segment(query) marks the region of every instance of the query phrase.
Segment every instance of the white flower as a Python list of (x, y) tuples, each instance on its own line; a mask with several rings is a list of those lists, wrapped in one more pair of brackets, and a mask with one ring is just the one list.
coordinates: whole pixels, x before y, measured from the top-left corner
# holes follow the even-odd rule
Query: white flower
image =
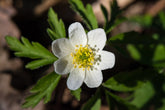
[(89, 31), (86, 36), (84, 29), (80, 23), (77, 22), (70, 25), (68, 30), (69, 32), (69, 39), (65, 38), (58, 39), (52, 42), (52, 50), (55, 56), (59, 58), (58, 60), (54, 62), (54, 66), (55, 72), (61, 75), (65, 74), (70, 73), (70, 74), (67, 80), (67, 85), (69, 89), (74, 90), (78, 89), (82, 84), (84, 82), (88, 87), (92, 88), (100, 86), (102, 82), (103, 78), (101, 70), (104, 70), (113, 67), (115, 62), (115, 57), (113, 53), (106, 51), (102, 50), (104, 47), (106, 43), (106, 35), (104, 30), (100, 28), (93, 30)]

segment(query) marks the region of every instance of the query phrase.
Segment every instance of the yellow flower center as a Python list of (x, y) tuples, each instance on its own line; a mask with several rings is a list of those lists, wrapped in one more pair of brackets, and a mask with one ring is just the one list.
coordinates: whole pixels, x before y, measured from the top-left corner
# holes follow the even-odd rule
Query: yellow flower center
[(92, 49), (87, 45), (83, 47), (81, 46), (83, 45), (76, 45), (75, 53), (71, 53), (71, 55), (73, 58), (73, 60), (74, 68), (78, 67), (79, 68), (83, 68), (84, 71), (85, 69), (86, 67), (88, 71), (93, 65), (94, 63), (94, 57), (95, 55)]

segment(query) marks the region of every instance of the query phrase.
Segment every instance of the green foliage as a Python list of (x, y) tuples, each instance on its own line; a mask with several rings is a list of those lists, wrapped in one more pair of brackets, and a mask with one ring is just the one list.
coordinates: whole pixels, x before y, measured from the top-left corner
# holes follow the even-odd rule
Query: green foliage
[[(149, 73), (150, 73), (149, 69), (148, 71), (141, 70), (139, 69), (134, 71), (128, 72), (122, 72), (114, 76), (109, 79), (104, 83), (103, 82), (103, 86), (116, 91), (125, 92), (133, 91), (137, 89), (142, 86), (145, 82), (146, 78), (150, 77), (152, 76), (148, 76), (148, 74)], [(149, 74), (150, 75), (151, 75), (153, 74)]]
[(69, 0), (69, 2), (73, 10), (79, 14), (83, 19), (85, 23), (90, 30), (98, 28), (98, 24), (95, 16), (93, 12), (92, 8), (90, 4), (87, 4), (86, 9), (84, 6), (81, 0)]
[(126, 32), (128, 33), (124, 33), (114, 36), (107, 41), (123, 54), (126, 56), (129, 56), (135, 60), (143, 64), (156, 67), (165, 67), (165, 55), (164, 57), (165, 51), (165, 40), (163, 36), (158, 36), (160, 35), (155, 36), (155, 35), (150, 36), (143, 34), (142, 34), (135, 32)]
[(130, 56), (136, 60), (140, 60), (142, 56), (141, 55), (134, 45), (129, 44), (128, 43), (127, 48), (130, 53)]
[(105, 21), (105, 25), (109, 23), (108, 22), (109, 18), (108, 19), (109, 15), (108, 17), (108, 12), (106, 8), (102, 5), (101, 4), (101, 9), (104, 16)]
[(110, 19), (109, 21), (108, 13), (107, 9), (102, 5), (101, 4), (101, 9), (103, 13), (105, 21), (105, 23), (104, 27), (105, 31), (107, 34), (118, 25), (125, 21), (127, 19), (123, 17), (118, 18), (116, 18), (120, 15), (121, 11), (116, 0), (114, 0), (114, 1), (110, 3), (111, 10), (110, 8), (110, 10), (111, 14)]
[(81, 93), (81, 88), (80, 88), (76, 90), (75, 91), (71, 90), (71, 94), (79, 101), (80, 101)]
[(165, 14), (162, 10), (162, 12), (160, 12), (158, 16), (159, 16), (159, 19), (162, 25), (162, 27), (165, 31)]
[(135, 105), (139, 108), (143, 107), (143, 105), (147, 103), (153, 96), (155, 93), (155, 92), (154, 88), (153, 88), (151, 83), (149, 82), (146, 83), (140, 88), (135, 91), (133, 95), (134, 99), (131, 101), (131, 104)]
[(149, 109), (151, 105), (157, 110), (165, 108), (164, 99), (165, 101), (165, 94), (164, 96), (165, 90), (165, 76), (163, 74), (155, 73), (155, 74), (151, 79), (147, 81), (145, 85), (141, 86), (140, 88), (135, 91), (134, 92), (132, 98), (133, 99), (130, 103), (134, 105), (140, 109), (144, 110), (148, 110)]
[(65, 27), (63, 22), (60, 18), (60, 20), (58, 20), (58, 16), (57, 15), (53, 10), (54, 9), (50, 8), (48, 14), (48, 21), (51, 28), (50, 30), (48, 27), (47, 31), (51, 39), (54, 40), (60, 38), (66, 37)]
[[(120, 73), (106, 81), (103, 85), (104, 86), (112, 90), (118, 91), (121, 92), (129, 92), (130, 96), (129, 94), (125, 99), (121, 99), (121, 98), (109, 92), (108, 95), (106, 91), (106, 94), (107, 100), (109, 104), (111, 109), (113, 110), (115, 107), (116, 106), (117, 106), (119, 110), (121, 105), (121, 108), (126, 108), (123, 110), (134, 110), (138, 109), (143, 110), (148, 110), (151, 104), (152, 105), (157, 109), (161, 109), (165, 107), (164, 103), (165, 97), (164, 93), (165, 91), (165, 77), (163, 74), (159, 74), (158, 71), (151, 68), (149, 69), (143, 69), (145, 70), (140, 69), (133, 71), (128, 72)], [(136, 107), (133, 109), (129, 108), (131, 107)], [(137, 84), (140, 82), (140, 85)]]
[[(142, 33), (132, 32), (128, 32), (119, 34), (114, 36), (109, 39), (108, 38), (108, 43), (120, 52), (120, 53), (128, 58), (131, 58), (137, 61), (139, 65), (138, 65), (141, 69), (136, 70), (132, 71), (122, 72), (114, 76), (113, 76), (104, 83), (103, 86), (111, 90), (122, 92), (128, 92), (130, 95), (126, 98), (123, 100), (141, 110), (148, 110), (151, 106), (151, 104), (153, 108), (157, 110), (163, 110), (165, 107), (165, 94), (164, 96), (165, 90), (165, 78), (164, 74), (165, 62), (165, 51), (164, 24), (165, 16), (164, 12), (161, 12), (155, 17), (154, 18), (148, 15), (142, 16), (137, 16), (130, 19), (129, 20), (135, 22), (140, 25), (145, 29)], [(116, 103), (117, 108), (118, 106), (119, 108), (120, 104), (115, 102), (118, 102), (116, 98), (111, 96), (110, 100), (108, 100), (111, 105), (111, 109), (113, 110), (115, 103)], [(125, 103), (121, 101), (122, 105)], [(126, 105), (127, 107), (130, 105)]]
[(121, 11), (118, 5), (117, 0), (114, 0), (111, 4), (110, 2), (111, 10), (111, 16), (110, 20), (111, 18), (111, 22), (115, 21), (116, 17), (121, 13)]
[(106, 98), (109, 105), (110, 110), (116, 110), (116, 106), (119, 110), (139, 110), (136, 108), (137, 107), (127, 101), (123, 99), (118, 96), (117, 96), (106, 90), (105, 92), (106, 94)]
[(53, 91), (56, 87), (61, 77), (61, 76), (56, 74), (56, 73), (53, 72), (41, 78), (37, 83), (31, 90), (30, 92), (33, 93), (33, 94), (26, 98), (26, 102), (23, 104), (23, 108), (34, 107), (44, 98), (44, 103), (46, 103), (50, 101), (51, 97), (51, 95)]
[(34, 42), (30, 43), (29, 40), (23, 37), (21, 37), (21, 42), (16, 38), (14, 37), (8, 36), (7, 35), (6, 40), (10, 48), (11, 49), (16, 52), (14, 54), (19, 57), (25, 57), (33, 59), (35, 59), (35, 60), (31, 62), (26, 65), (26, 68), (32, 69), (36, 69), (42, 66), (49, 65), (47, 64), (52, 64), (57, 58), (45, 48), (40, 44), (36, 42)]
[(102, 90), (98, 89), (95, 94), (95, 95), (90, 98), (84, 105), (85, 106), (82, 106), (81, 110), (100, 110), (101, 102), (101, 91)]

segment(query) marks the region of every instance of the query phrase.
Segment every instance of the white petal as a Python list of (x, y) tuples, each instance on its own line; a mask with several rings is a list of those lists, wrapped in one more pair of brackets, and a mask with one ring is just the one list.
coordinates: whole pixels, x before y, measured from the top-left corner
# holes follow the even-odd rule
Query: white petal
[(87, 37), (88, 35), (88, 43), (91, 47), (95, 47), (95, 45), (97, 49), (98, 47), (101, 51), (104, 47), (105, 45), (107, 38), (106, 40), (106, 35), (104, 30), (100, 28), (101, 29), (96, 29), (89, 32), (88, 31)]
[(68, 30), (69, 32), (69, 36), (71, 43), (75, 46), (76, 45), (80, 45), (81, 43), (84, 47), (87, 43), (87, 37), (84, 29), (80, 23), (76, 22), (77, 23), (74, 23), (70, 25)]
[(73, 53), (74, 49), (72, 45), (69, 40), (65, 38), (60, 38), (62, 39), (58, 39), (52, 42), (52, 51), (56, 57), (57, 56), (59, 58), (63, 57), (64, 56), (69, 55), (72, 51)]
[(114, 66), (115, 62), (115, 55), (113, 53), (106, 51), (100, 51), (101, 59), (101, 63), (100, 61), (99, 68), (102, 70), (106, 70), (104, 69), (112, 68)]
[(85, 71), (83, 71), (83, 70), (78, 68), (74, 68), (70, 73), (69, 78), (68, 76), (67, 84), (68, 88), (72, 90), (76, 90), (76, 89), (80, 88), (80, 87), (82, 84), (84, 80), (85, 75)]
[(86, 74), (85, 79), (84, 81), (88, 87), (92, 88), (100, 86), (100, 85), (102, 82), (103, 78), (101, 70), (97, 69), (92, 69), (94, 70), (90, 70), (88, 71), (87, 69), (85, 76)]
[(65, 74), (69, 73), (73, 68), (74, 65), (72, 63), (72, 59), (70, 55), (66, 56), (62, 58), (59, 58), (56, 62), (55, 60), (54, 66), (55, 72), (62, 75)]

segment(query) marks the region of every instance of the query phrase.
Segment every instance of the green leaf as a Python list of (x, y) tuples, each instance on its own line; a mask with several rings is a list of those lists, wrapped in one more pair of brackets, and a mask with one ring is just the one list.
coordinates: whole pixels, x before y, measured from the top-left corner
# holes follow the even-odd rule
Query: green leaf
[(49, 28), (48, 27), (47, 32), (48, 34), (51, 39), (54, 40), (59, 38), (57, 34), (52, 30)]
[[(39, 60), (35, 60), (30, 62), (30, 63), (27, 64), (25, 67), (33, 70), (39, 67), (42, 67), (43, 65), (48, 65), (48, 64), (51, 64), (50, 62), (54, 63), (51, 61), (51, 59), (39, 59)], [(50, 61), (49, 61), (50, 60)]]
[(101, 99), (97, 99), (99, 100), (96, 100), (95, 104), (91, 107), (91, 110), (100, 110), (101, 104)]
[(127, 48), (130, 53), (131, 57), (135, 59), (136, 60), (140, 60), (142, 56), (141, 55), (137, 49), (134, 45), (129, 44), (128, 43)]
[(128, 41), (124, 39), (128, 39), (126, 38), (130, 36), (134, 36), (134, 37), (138, 35), (136, 32), (127, 32), (125, 33), (118, 34), (114, 36), (113, 36), (108, 39), (108, 44), (115, 48), (122, 54), (127, 57), (128, 55), (129, 57), (129, 55), (125, 48), (126, 48), (126, 44), (128, 44), (130, 40)]
[(128, 19), (124, 17), (119, 17), (121, 18), (117, 18), (114, 22), (115, 23), (112, 23), (108, 30), (105, 32), (107, 33), (111, 32), (115, 27), (124, 22)]
[(80, 15), (83, 19), (85, 23), (90, 30), (98, 28), (98, 24), (95, 16), (92, 9), (91, 5), (87, 4), (86, 9), (84, 6), (81, 0), (69, 0), (69, 2), (71, 6), (72, 9)]
[[(132, 31), (130, 32), (129, 32), (118, 34), (114, 36), (113, 36), (110, 38), (108, 40), (109, 43), (114, 43), (112, 44), (116, 43), (115, 44), (123, 42), (121, 43), (131, 43), (128, 41), (124, 39), (127, 39), (129, 36), (134, 35), (132, 36), (137, 37), (139, 34), (136, 32)], [(128, 40), (129, 40), (129, 39), (128, 38)]]
[(60, 38), (66, 37), (65, 27), (63, 22), (60, 18), (60, 20), (58, 20), (58, 16), (57, 15), (53, 10), (54, 9), (50, 8), (48, 14), (48, 21), (51, 28), (52, 29), (47, 29), (47, 31), (51, 39), (54, 40)]
[(52, 64), (57, 58), (44, 47), (40, 44), (36, 42), (34, 42), (30, 43), (29, 40), (23, 37), (21, 37), (21, 41), (23, 42), (20, 42), (17, 38), (8, 36), (7, 35), (6, 40), (8, 44), (11, 49), (11, 50), (15, 51), (15, 55), (19, 57), (25, 57), (33, 59), (36, 59), (25, 66), (30, 69), (36, 69), (42, 66), (49, 65), (47, 64)]
[(100, 110), (101, 102), (101, 93), (100, 89), (98, 89), (95, 94), (95, 95), (90, 98), (82, 107), (81, 110)]
[(148, 79), (152, 77), (155, 72), (156, 71), (150, 70), (143, 70), (139, 69), (137, 70), (136, 70), (128, 72), (122, 72), (110, 78), (104, 83), (103, 82), (103, 86), (113, 90), (115, 91), (126, 92), (133, 91), (139, 88), (145, 84), (146, 79)]
[(159, 18), (163, 28), (165, 31), (165, 14), (162, 10), (158, 15), (159, 15)]
[(135, 91), (133, 95), (134, 95), (134, 98), (132, 102), (131, 100), (131, 104), (135, 105), (136, 107), (140, 108), (144, 105), (152, 98), (155, 93), (155, 91), (151, 83), (149, 82), (146, 83), (140, 88)]
[[(154, 74), (156, 75), (152, 75), (152, 78), (151, 79), (146, 81), (146, 84), (145, 84), (138, 89), (134, 91), (133, 96), (132, 94), (132, 99), (130, 103), (134, 105), (141, 110), (148, 110), (151, 106), (151, 105), (153, 106), (155, 110), (163, 109), (165, 106), (165, 102), (164, 104), (165, 98), (165, 94), (164, 96), (165, 90), (165, 75), (163, 74), (159, 74), (158, 71), (154, 71), (156, 72), (158, 72)], [(153, 73), (150, 72), (150, 74), (153, 74)]]
[(163, 44), (158, 44), (155, 48), (154, 54), (152, 60), (153, 63), (152, 64), (153, 66), (158, 67), (165, 67), (165, 45)]
[(114, 0), (114, 1), (110, 3), (110, 7), (111, 7), (110, 11), (111, 13), (110, 20), (108, 20), (108, 12), (106, 8), (102, 5), (101, 6), (102, 11), (105, 19), (105, 23), (104, 27), (105, 31), (107, 34), (118, 25), (125, 21), (127, 19), (123, 17), (117, 18), (121, 12), (121, 11), (116, 0)]
[(71, 90), (71, 94), (79, 101), (81, 96), (81, 88), (80, 88), (76, 90), (75, 91)]
[[(134, 106), (136, 106), (137, 109), (144, 110), (148, 110), (151, 106), (151, 105), (157, 110), (157, 109), (161, 109), (163, 108), (165, 104), (164, 105), (165, 94), (164, 96), (165, 88), (165, 75), (158, 72), (159, 71), (152, 68), (148, 68), (150, 69), (144, 69), (136, 70), (132, 72), (129, 73), (129, 75), (130, 77), (128, 77), (127, 76), (128, 76), (125, 72), (125, 75), (124, 72), (122, 76), (121, 72), (118, 77), (120, 76), (120, 79), (115, 79), (118, 83), (119, 84), (115, 87), (119, 86), (118, 89), (121, 89), (121, 84), (128, 87), (134, 87), (129, 85), (135, 85), (135, 82), (143, 82), (143, 84), (137, 88), (135, 89), (131, 92), (128, 93), (130, 94), (129, 96), (124, 98), (124, 102), (125, 101), (130, 104)], [(115, 104), (118, 108), (120, 105), (120, 104), (115, 97), (113, 99), (112, 96), (107, 98), (110, 98), (107, 100), (110, 105), (111, 109), (115, 108), (114, 106)], [(111, 84), (113, 86), (115, 86), (112, 82)], [(134, 75), (135, 73), (136, 71), (136, 75)], [(132, 74), (133, 77), (131, 77)], [(122, 80), (125, 79), (125, 81)], [(127, 78), (122, 78), (125, 77)], [(126, 110), (128, 109), (123, 109)], [(133, 108), (132, 110), (134, 110)]]
[(101, 9), (103, 13), (105, 21), (105, 24), (109, 23), (108, 22), (108, 12), (104, 6), (102, 5), (101, 4)]
[(110, 17), (111, 22), (115, 21), (116, 17), (121, 13), (120, 7), (118, 5), (117, 0), (115, 0), (110, 4), (111, 8), (111, 19)]
[(106, 90), (105, 92), (107, 101), (109, 106), (110, 110), (116, 110), (116, 106), (119, 110), (139, 110), (136, 108), (137, 107), (127, 101), (123, 99), (118, 96), (117, 96)]
[(138, 61), (143, 64), (150, 65), (148, 66), (161, 67), (161, 68), (165, 67), (165, 45), (160, 43), (161, 44), (156, 44), (144, 45), (146, 44), (137, 45), (131, 44), (127, 45), (127, 48), (131, 56), (134, 60)]
[(24, 103), (22, 107), (25, 108), (32, 107), (34, 108), (44, 97), (44, 103), (46, 103), (50, 101), (51, 97), (51, 95), (53, 91), (56, 87), (61, 77), (61, 76), (56, 74), (56, 73), (53, 72), (41, 78), (33, 88), (32, 88), (30, 92), (33, 93), (33, 94), (26, 98), (26, 102)]

